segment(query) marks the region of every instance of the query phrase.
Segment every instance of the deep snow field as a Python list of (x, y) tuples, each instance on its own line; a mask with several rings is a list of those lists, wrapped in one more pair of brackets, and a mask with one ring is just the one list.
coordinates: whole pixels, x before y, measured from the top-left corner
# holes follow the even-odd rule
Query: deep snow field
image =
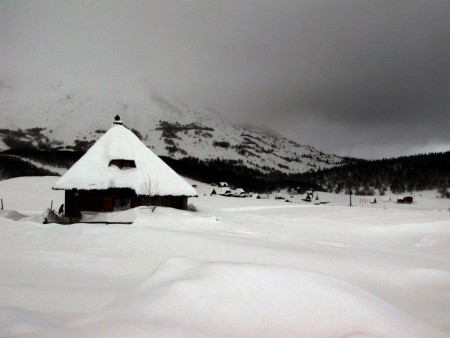
[(363, 197), (353, 196), (354, 209), (348, 207), (348, 196), (319, 193), (319, 200), (330, 204), (318, 205), (304, 203), (298, 195), (289, 203), (271, 198), (263, 200), (209, 196), (210, 186), (196, 182), (199, 197), (189, 199), (198, 212), (190, 212), (158, 207), (154, 212), (145, 207), (101, 216), (109, 220), (134, 220), (134, 224), (75, 224), (71, 225), (43, 224), (35, 222), (52, 201), (54, 210), (63, 202), (64, 192), (50, 190), (58, 177), (23, 177), (0, 182), (0, 196), (3, 200), (5, 211), (0, 211), (0, 337), (363, 337), (450, 337), (450, 199), (437, 199), (433, 191), (416, 193), (413, 205), (394, 204), (397, 196), (376, 196), (377, 204), (361, 204)]

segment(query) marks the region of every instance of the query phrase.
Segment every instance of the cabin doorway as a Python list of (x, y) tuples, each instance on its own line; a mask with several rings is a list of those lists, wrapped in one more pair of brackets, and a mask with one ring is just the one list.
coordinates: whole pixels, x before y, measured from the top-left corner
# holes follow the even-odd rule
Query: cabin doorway
[(111, 197), (104, 197), (103, 200), (103, 211), (107, 211), (106, 212), (114, 210), (113, 209), (113, 198)]

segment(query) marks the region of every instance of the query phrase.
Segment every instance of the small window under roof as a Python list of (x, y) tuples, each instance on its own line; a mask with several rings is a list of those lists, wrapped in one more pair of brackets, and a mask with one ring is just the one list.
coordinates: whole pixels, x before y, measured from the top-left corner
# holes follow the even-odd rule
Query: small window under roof
[(127, 160), (119, 159), (115, 159), (110, 161), (109, 166), (113, 166), (113, 165), (121, 169), (136, 168), (136, 165), (134, 160)]

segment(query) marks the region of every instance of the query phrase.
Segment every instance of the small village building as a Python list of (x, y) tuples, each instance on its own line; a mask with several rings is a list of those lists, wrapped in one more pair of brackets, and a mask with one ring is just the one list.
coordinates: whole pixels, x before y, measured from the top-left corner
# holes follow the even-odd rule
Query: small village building
[(401, 198), (397, 200), (397, 203), (404, 204), (411, 204), (413, 201), (413, 197), (411, 196), (407, 196), (402, 198)]
[(298, 194), (298, 193), (297, 189), (291, 188), (290, 189), (289, 188), (287, 192), (290, 196), (294, 196)]
[(219, 182), (218, 186), (221, 187), (229, 187), (228, 183), (226, 182)]
[(216, 195), (224, 196), (228, 196), (226, 197), (232, 196), (232, 193), (230, 189), (228, 188), (216, 188), (211, 191), (210, 196), (218, 196)]
[(232, 196), (232, 192), (229, 188), (225, 187), (223, 187), (221, 188), (215, 189), (218, 195), (223, 196), (231, 197)]
[(302, 200), (307, 202), (311, 202), (313, 198), (313, 192), (314, 191), (310, 190), (306, 192), (306, 197), (303, 199)]
[(238, 188), (233, 191), (233, 196), (238, 197), (244, 198), (248, 196), (246, 192), (241, 188)]
[(147, 147), (134, 133), (125, 127), (117, 115), (112, 127), (58, 180), (53, 189), (60, 190), (65, 190), (65, 204), (64, 213), (66, 217), (80, 217), (82, 211), (91, 211), (106, 212), (122, 210), (144, 205), (155, 205), (187, 210), (188, 197), (198, 196), (196, 190)]

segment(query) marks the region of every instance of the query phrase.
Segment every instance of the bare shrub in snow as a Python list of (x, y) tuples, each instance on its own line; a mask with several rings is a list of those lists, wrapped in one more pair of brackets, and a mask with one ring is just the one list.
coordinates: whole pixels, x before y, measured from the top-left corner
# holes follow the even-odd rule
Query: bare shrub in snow
[(146, 180), (145, 183), (145, 189), (147, 196), (143, 197), (144, 201), (144, 204), (150, 207), (152, 211), (153, 213), (157, 207), (161, 205), (161, 202), (159, 196), (160, 191), (158, 187), (158, 183), (154, 183), (149, 176)]

